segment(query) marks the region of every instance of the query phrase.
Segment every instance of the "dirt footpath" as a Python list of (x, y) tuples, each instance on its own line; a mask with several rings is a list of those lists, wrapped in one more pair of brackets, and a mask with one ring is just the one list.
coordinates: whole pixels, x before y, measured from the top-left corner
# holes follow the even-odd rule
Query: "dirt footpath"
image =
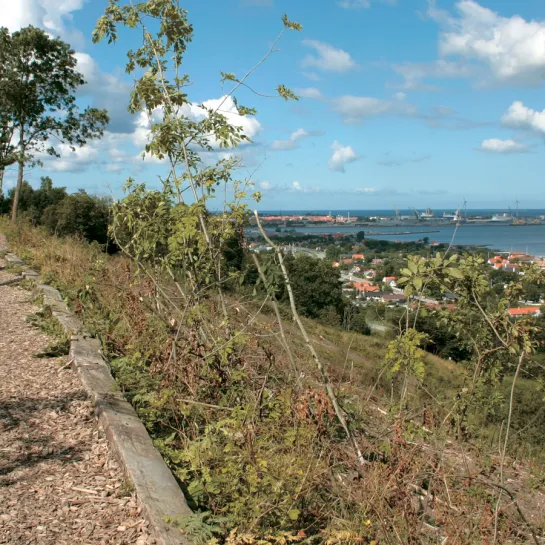
[[(29, 302), (30, 293), (18, 287), (0, 285), (0, 543), (13, 545), (26, 544), (68, 545), (77, 544), (130, 544), (145, 545), (153, 543), (129, 485), (125, 483), (120, 469), (110, 453), (104, 436), (98, 429), (89, 404), (78, 378), (70, 368), (66, 368), (67, 358), (35, 357), (46, 350), (54, 341), (24, 319), (40, 310)], [(0, 282), (9, 278), (9, 271), (0, 271)]]

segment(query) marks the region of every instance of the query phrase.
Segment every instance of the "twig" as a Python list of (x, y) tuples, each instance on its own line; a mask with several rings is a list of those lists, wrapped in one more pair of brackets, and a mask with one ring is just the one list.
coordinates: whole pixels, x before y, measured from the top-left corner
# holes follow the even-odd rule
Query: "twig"
[(529, 530), (532, 536), (535, 545), (540, 545), (540, 542), (535, 532), (532, 524), (528, 520), (524, 514), (518, 503), (515, 495), (506, 487), (500, 484), (492, 482), (476, 479), (469, 474), (467, 478), (474, 480), (474, 481), (487, 486), (495, 487), (504, 492), (509, 496), (513, 503), (521, 519), (525, 523)]
[[(302, 389), (302, 384), (300, 378), (300, 373), (298, 369), (292, 352), (286, 337), (281, 316), (279, 310), (275, 295), (274, 294), (270, 294), (271, 300), (279, 326), (280, 335), (282, 340), (282, 344), (288, 356), (299, 388)], [(267, 285), (267, 281), (257, 257), (254, 252), (252, 254), (253, 259), (259, 274), (267, 292), (269, 292), (269, 286)]]
[(59, 375), (63, 370), (64, 370), (71, 366), (71, 365), (74, 361), (74, 358), (71, 358), (70, 360), (57, 371)]
[(206, 407), (221, 410), (232, 411), (235, 409), (230, 407), (225, 407), (207, 403), (197, 401), (193, 400), (183, 399), (178, 400), (183, 403), (192, 404)]
[(99, 494), (98, 493), (96, 490), (93, 490), (80, 487), (73, 486), (72, 485), (71, 490), (78, 492), (95, 495)]
[[(514, 394), (517, 381), (526, 354), (524, 350), (523, 350), (520, 355), (516, 371), (513, 380), (510, 393), (510, 398), (508, 416), (506, 427), (505, 437), (503, 447), (501, 451), (500, 470), (500, 486), (503, 487), (504, 481), (504, 470), (505, 458), (508, 445), (510, 429), (512, 418), (514, 399)], [(495, 516), (494, 543), (495, 543), (497, 535), (497, 529), (500, 503), (501, 499), (501, 494), (500, 494), (496, 505)]]

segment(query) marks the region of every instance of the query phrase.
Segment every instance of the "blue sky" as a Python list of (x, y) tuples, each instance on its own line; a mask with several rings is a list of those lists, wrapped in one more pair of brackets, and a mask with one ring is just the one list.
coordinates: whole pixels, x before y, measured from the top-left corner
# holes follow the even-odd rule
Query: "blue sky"
[[(279, 47), (249, 82), (260, 92), (269, 93), (281, 82), (301, 96), (299, 103), (256, 97), (247, 92), (236, 94), (241, 103), (257, 107), (257, 118), (240, 120), (235, 111), (229, 118), (243, 126), (254, 142), (236, 150), (246, 165), (240, 176), (250, 175), (263, 194), (262, 209), (379, 209), (416, 207), (457, 208), (466, 197), (469, 208), (508, 208), (518, 198), (521, 208), (545, 208), (544, 176), (545, 170), (545, 4), (540, 0), (211, 0), (190, 0), (183, 2), (196, 33), (185, 58), (185, 68), (191, 77), (190, 98), (194, 104), (219, 100), (227, 90), (220, 85), (220, 71), (244, 73), (263, 57), (281, 28), (282, 13), (303, 24), (303, 32), (286, 34)], [(132, 81), (124, 74), (125, 50), (138, 45), (136, 35), (124, 32), (116, 45), (92, 44), (91, 33), (106, 4), (106, 0), (13, 0), (0, 12), (0, 25), (15, 30), (30, 23), (42, 27), (72, 43), (88, 83), (81, 91), (81, 102), (109, 109), (112, 121), (104, 139), (74, 153), (64, 149), (62, 160), (47, 160), (27, 176), (35, 184), (44, 173), (71, 190), (82, 187), (91, 192), (120, 196), (123, 183), (130, 175), (155, 187), (165, 167), (139, 158), (147, 132), (140, 121), (125, 112)]]

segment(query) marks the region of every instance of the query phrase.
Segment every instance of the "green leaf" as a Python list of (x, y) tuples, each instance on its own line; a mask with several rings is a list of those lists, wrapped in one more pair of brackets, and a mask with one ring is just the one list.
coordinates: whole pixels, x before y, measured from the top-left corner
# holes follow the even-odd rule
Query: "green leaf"
[(298, 509), (291, 509), (288, 513), (289, 518), (292, 520), (296, 520), (298, 519), (300, 514), (300, 510)]
[(286, 13), (282, 17), (282, 21), (284, 25), (285, 28), (288, 29), (297, 31), (301, 31), (303, 28), (301, 24), (296, 22), (290, 21)]
[(447, 273), (454, 278), (459, 279), (463, 279), (464, 277), (463, 273), (459, 270), (461, 269), (453, 268), (449, 268), (448, 270), (447, 268)]

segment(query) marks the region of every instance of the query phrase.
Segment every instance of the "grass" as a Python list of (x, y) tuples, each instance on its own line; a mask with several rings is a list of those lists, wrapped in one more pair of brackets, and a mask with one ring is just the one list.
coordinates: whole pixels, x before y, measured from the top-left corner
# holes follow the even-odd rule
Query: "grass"
[(22, 274), (23, 270), (24, 270), (22, 266), (9, 263), (5, 265), (4, 269), (6, 272), (10, 272), (13, 274), (18, 275)]
[(27, 322), (40, 329), (46, 335), (53, 338), (54, 342), (50, 343), (43, 352), (34, 355), (35, 357), (42, 358), (56, 358), (68, 355), (70, 350), (70, 340), (59, 321), (53, 315), (50, 307), (44, 307), (43, 309), (34, 314), (29, 315), (26, 319)]

